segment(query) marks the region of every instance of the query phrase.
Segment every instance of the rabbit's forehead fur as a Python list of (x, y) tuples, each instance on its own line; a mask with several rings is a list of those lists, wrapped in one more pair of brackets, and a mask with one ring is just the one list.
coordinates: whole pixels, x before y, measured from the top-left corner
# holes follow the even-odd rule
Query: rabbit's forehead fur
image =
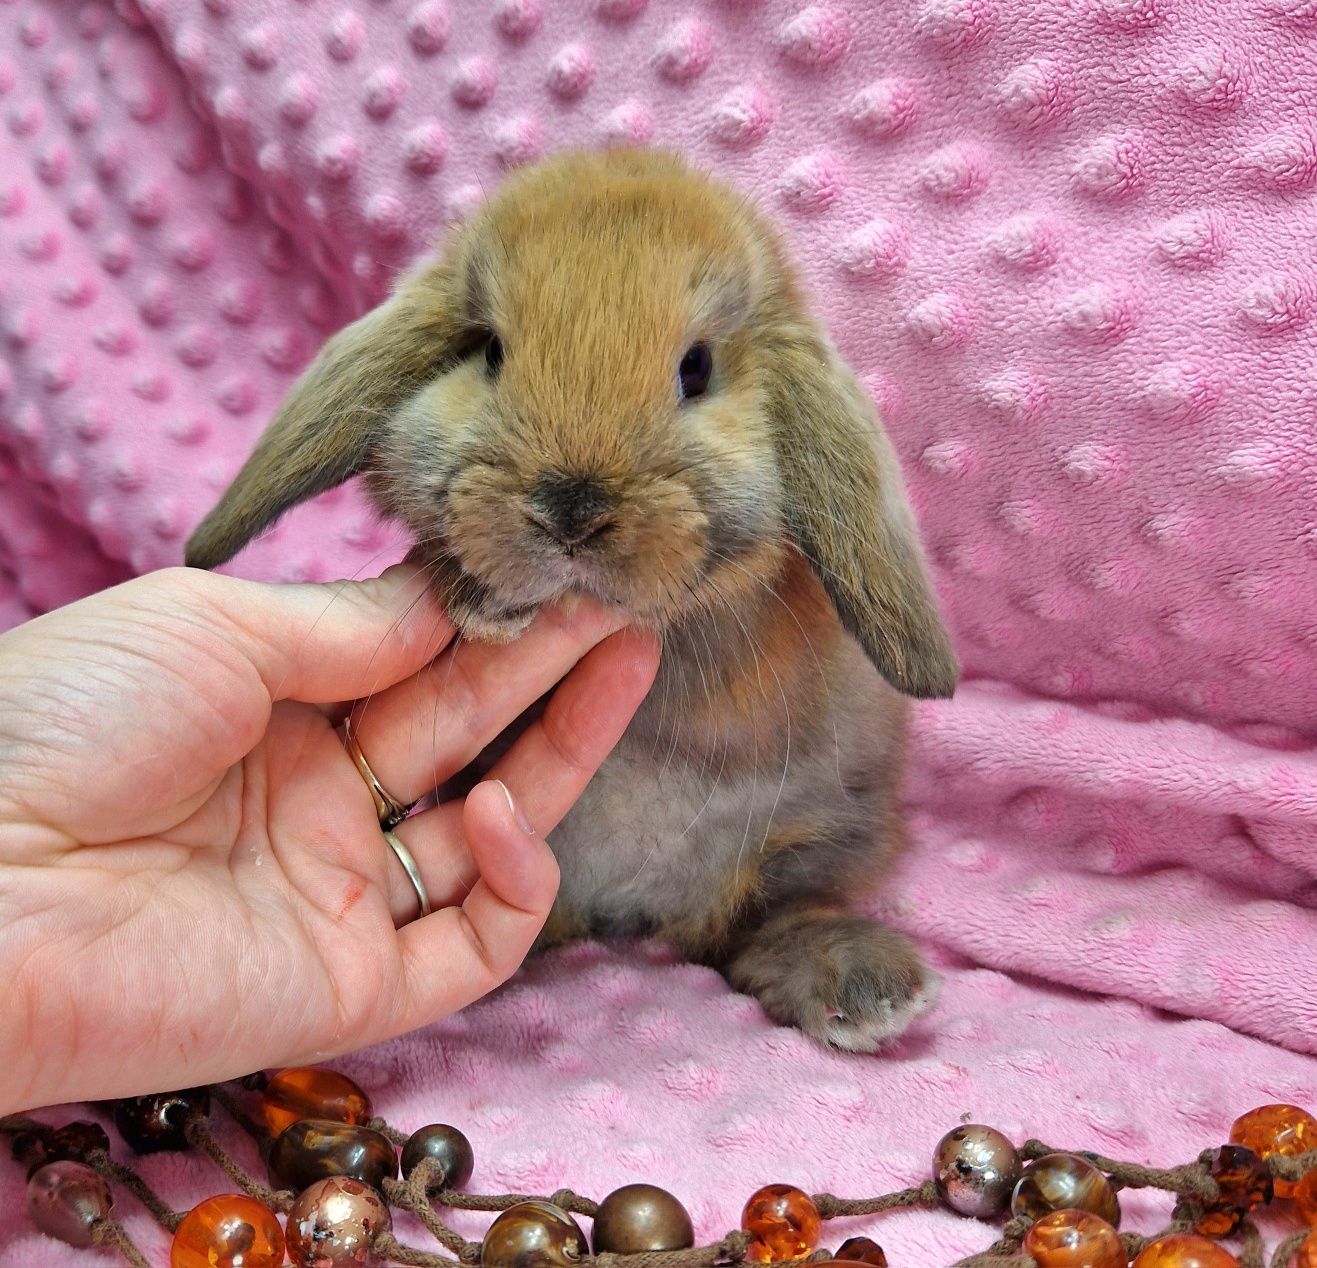
[[(412, 525), (422, 542), (437, 543), (505, 606), (538, 604), (568, 589), (583, 589), (660, 621), (699, 602), (698, 588), (711, 583), (719, 595), (740, 591), (737, 569), (759, 573), (780, 553), (779, 483), (758, 380), (753, 329), (770, 247), (749, 212), (735, 197), (684, 171), (680, 179), (652, 159), (635, 167), (579, 158), (513, 180), (456, 240), (449, 257), (471, 330), (499, 338), (504, 360), (493, 376), (479, 355), (437, 374), (387, 424), (375, 476), (376, 492)], [(533, 525), (531, 497), (546, 476), (594, 480), (617, 505), (607, 535), (565, 558)], [(683, 401), (677, 384), (681, 356), (697, 341), (711, 346), (714, 367), (711, 391), (697, 400)]]

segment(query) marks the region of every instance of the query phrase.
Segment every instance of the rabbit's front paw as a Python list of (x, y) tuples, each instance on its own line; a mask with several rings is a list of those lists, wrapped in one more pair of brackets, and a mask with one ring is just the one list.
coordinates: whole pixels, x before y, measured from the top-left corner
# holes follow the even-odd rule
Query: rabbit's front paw
[(733, 986), (757, 997), (773, 1020), (799, 1028), (826, 1045), (854, 1052), (873, 1052), (897, 1037), (935, 1002), (941, 980), (927, 968), (907, 939), (874, 921), (833, 911), (811, 910), (778, 915), (760, 927), (727, 966), (727, 975)]

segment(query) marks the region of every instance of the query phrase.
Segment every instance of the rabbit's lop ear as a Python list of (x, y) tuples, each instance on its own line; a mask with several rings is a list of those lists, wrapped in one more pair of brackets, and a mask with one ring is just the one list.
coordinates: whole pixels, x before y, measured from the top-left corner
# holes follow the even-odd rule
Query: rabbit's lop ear
[(768, 384), (770, 412), (781, 469), (789, 528), (834, 602), (843, 625), (856, 637), (879, 672), (900, 691), (914, 697), (950, 697), (960, 670), (932, 593), (896, 456), (862, 387), (825, 340), (798, 328), (776, 346)]
[(333, 336), (290, 390), (256, 448), (216, 507), (206, 516), (187, 543), (184, 560), (191, 566), (210, 569), (227, 561), (291, 507), (341, 483), (360, 471), (368, 458), (381, 418), (458, 355), (464, 327), (452, 272), (440, 265), (410, 277), (391, 298)]

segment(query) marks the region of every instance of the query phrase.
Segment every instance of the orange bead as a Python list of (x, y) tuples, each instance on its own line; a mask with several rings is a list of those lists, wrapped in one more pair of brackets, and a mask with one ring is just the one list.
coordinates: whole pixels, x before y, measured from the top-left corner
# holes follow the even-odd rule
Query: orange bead
[(1293, 1195), (1295, 1205), (1302, 1219), (1311, 1226), (1317, 1227), (1317, 1170), (1311, 1170), (1296, 1184)]
[(1147, 1246), (1133, 1262), (1132, 1268), (1239, 1268), (1239, 1260), (1218, 1244), (1198, 1235), (1176, 1234), (1161, 1238)]
[(1300, 1245), (1295, 1253), (1294, 1268), (1317, 1268), (1317, 1231), (1310, 1234)]
[(170, 1268), (276, 1268), (284, 1263), (285, 1243), (282, 1228), (273, 1212), (256, 1200), (240, 1194), (225, 1194), (205, 1200), (186, 1215), (174, 1234), (170, 1255)]
[[(1248, 1147), (1264, 1158), (1272, 1155), (1295, 1156), (1317, 1148), (1317, 1119), (1301, 1108), (1286, 1104), (1270, 1104), (1253, 1109), (1236, 1120), (1231, 1129), (1230, 1142)], [(1275, 1195), (1280, 1198), (1293, 1196), (1295, 1183), (1277, 1178), (1275, 1182)]]
[(1126, 1268), (1128, 1260), (1116, 1229), (1104, 1219), (1090, 1212), (1081, 1210), (1061, 1210), (1045, 1215), (1030, 1228), (1023, 1241), (1023, 1250), (1034, 1259), (1040, 1268)]
[(751, 1198), (743, 1211), (742, 1228), (754, 1236), (747, 1250), (747, 1258), (756, 1262), (802, 1260), (808, 1257), (817, 1246), (821, 1230), (821, 1219), (817, 1208), (811, 1198), (801, 1190), (787, 1185), (771, 1185), (760, 1189)]
[(312, 1067), (295, 1067), (280, 1071), (270, 1081), (262, 1096), (262, 1108), (267, 1128), (272, 1136), (277, 1136), (294, 1122), (310, 1118), (359, 1125), (368, 1121), (372, 1113), (371, 1102), (363, 1090), (351, 1080), (333, 1071)]

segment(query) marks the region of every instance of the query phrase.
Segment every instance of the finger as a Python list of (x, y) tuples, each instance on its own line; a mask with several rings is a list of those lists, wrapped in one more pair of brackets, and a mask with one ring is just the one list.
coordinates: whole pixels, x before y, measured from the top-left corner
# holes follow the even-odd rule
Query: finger
[[(440, 807), (416, 814), (395, 828), (394, 834), (410, 852), (434, 910), (463, 903), (479, 875), (464, 835), (462, 803), (458, 802), (449, 814)], [(387, 854), (388, 903), (396, 928), (419, 918), (420, 910), (419, 896), (401, 863), (381, 835), (381, 846)]]
[(542, 716), (534, 722), (492, 770), (490, 775), (506, 784), (538, 834), (548, 835), (581, 795), (582, 791), (620, 739), (652, 686), (659, 664), (659, 645), (651, 635), (629, 628), (610, 637), (586, 657), (552, 697)]
[[(658, 663), (658, 645), (652, 637), (629, 628), (611, 636), (585, 656), (554, 693), (542, 717), (533, 723), (494, 767), (490, 775), (506, 784), (538, 834), (546, 837), (569, 810), (623, 734), (653, 682)], [(408, 832), (408, 844), (421, 862), (423, 874), (430, 858), (442, 859), (442, 878), (436, 868), (437, 887), (430, 892), (434, 904), (458, 901), (475, 879), (474, 863), (451, 846), (461, 835), (462, 802), (454, 801), (419, 814), (401, 826)]]
[(177, 570), (194, 588), (220, 622), (217, 632), (245, 655), (268, 689), (272, 700), (289, 699), (317, 703), (359, 698), (392, 686), (432, 660), (450, 642), (454, 631), (429, 586), (423, 570), (411, 564), (399, 564), (373, 579), (322, 584), (277, 585), (246, 581), (215, 574)]
[(578, 601), (569, 607), (554, 605), (541, 611), (526, 632), (511, 645), (461, 643), (406, 680), (358, 704), (353, 715), (353, 732), (377, 780), (399, 801), (407, 803), (435, 787), (468, 764), (528, 707), (546, 693), (593, 647), (626, 624), (626, 614), (593, 601)]
[(556, 897), (559, 875), (555, 858), (542, 837), (524, 827), (508, 790), (495, 781), (487, 781), (474, 788), (464, 802), (463, 827), (479, 877), (460, 907), (445, 907), (400, 929), (399, 941), (404, 963), (403, 1025), (410, 1030), (459, 1009), (506, 981), (522, 962), (542, 928)]

